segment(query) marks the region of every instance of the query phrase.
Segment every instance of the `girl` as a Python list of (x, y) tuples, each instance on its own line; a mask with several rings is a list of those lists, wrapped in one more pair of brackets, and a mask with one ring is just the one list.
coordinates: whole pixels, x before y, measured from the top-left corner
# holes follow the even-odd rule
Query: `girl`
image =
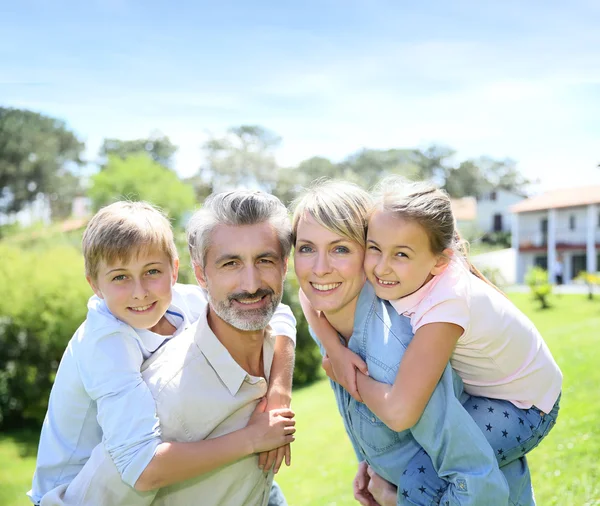
[(389, 301), (397, 313), (409, 317), (415, 335), (408, 348), (392, 386), (376, 382), (364, 375), (365, 363), (343, 346), (321, 318), (311, 317), (331, 361), (334, 376), (342, 382), (391, 428), (398, 431), (411, 427), (418, 421), (448, 361), (463, 380), (465, 391), (474, 396), (464, 405), (492, 445), (500, 466), (524, 456), (542, 440), (555, 424), (559, 408), (562, 375), (547, 346), (532, 322), (470, 264), (462, 250), (448, 195), (428, 184), (408, 182), (393, 176), (381, 182), (369, 220), (364, 270), (378, 297)]

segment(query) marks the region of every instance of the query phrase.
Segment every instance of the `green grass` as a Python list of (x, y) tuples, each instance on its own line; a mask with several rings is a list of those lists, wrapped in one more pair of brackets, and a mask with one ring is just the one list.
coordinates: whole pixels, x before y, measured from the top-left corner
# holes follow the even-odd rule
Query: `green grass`
[[(559, 421), (548, 437), (528, 456), (538, 506), (585, 506), (600, 505), (600, 470), (596, 460), (600, 455), (600, 403), (596, 402), (600, 383), (600, 349), (597, 342), (600, 328), (600, 300), (588, 301), (585, 295), (567, 295), (552, 298), (553, 309), (540, 311), (528, 294), (515, 293), (510, 296), (533, 320), (547, 341), (565, 376)], [(298, 390), (294, 396), (294, 409), (297, 414), (297, 439), (293, 446), (293, 466), (282, 469), (277, 478), (291, 506), (355, 505), (351, 486), (356, 468), (355, 458), (335, 406), (335, 402), (327, 381), (321, 381), (311, 386)], [(0, 505), (8, 506), (29, 504), (23, 493), (29, 488), (34, 466), (36, 436), (28, 432), (0, 435)]]

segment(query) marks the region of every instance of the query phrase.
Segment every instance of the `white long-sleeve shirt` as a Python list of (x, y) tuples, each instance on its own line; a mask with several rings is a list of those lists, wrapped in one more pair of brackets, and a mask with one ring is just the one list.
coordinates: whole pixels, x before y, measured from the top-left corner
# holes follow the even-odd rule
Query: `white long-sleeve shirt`
[[(73, 479), (88, 460), (95, 446), (102, 441), (125, 483), (133, 486), (152, 458), (162, 440), (155, 402), (140, 372), (142, 363), (167, 341), (176, 336), (196, 321), (207, 305), (205, 292), (198, 286), (176, 284), (173, 289), (173, 300), (165, 316), (177, 330), (173, 336), (163, 336), (147, 330), (135, 329), (114, 317), (100, 298), (93, 296), (88, 303), (88, 315), (69, 343), (61, 361), (50, 396), (48, 409), (42, 428), (32, 489), (28, 494), (35, 505), (50, 490)], [(295, 319), (289, 307), (281, 304), (277, 309), (270, 323), (274, 335), (285, 335), (296, 341)]]

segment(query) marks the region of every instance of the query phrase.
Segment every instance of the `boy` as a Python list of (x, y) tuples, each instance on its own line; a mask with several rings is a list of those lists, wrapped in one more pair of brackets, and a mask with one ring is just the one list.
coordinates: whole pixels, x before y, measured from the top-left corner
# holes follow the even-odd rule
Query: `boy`
[[(66, 487), (84, 466), (95, 446), (102, 441), (125, 482), (134, 488), (162, 444), (159, 421), (156, 416), (154, 400), (141, 376), (140, 365), (166, 341), (176, 336), (199, 317), (198, 311), (206, 297), (199, 287), (176, 284), (179, 262), (170, 224), (164, 215), (146, 202), (118, 202), (100, 210), (92, 219), (84, 232), (83, 243), (86, 277), (95, 294), (88, 303), (88, 315), (69, 343), (61, 361), (50, 396), (48, 411), (42, 428), (32, 489), (27, 495), (38, 505), (45, 493), (57, 487)], [(277, 403), (278, 394), (284, 404), (289, 404), (292, 364), (277, 362), (277, 355), (293, 356), (295, 320), (288, 307), (281, 304), (270, 323), (278, 337), (269, 400)], [(282, 446), (273, 442), (283, 440), (283, 419), (293, 416), (289, 410), (279, 410), (279, 425), (268, 429), (269, 437), (265, 437), (264, 425), (269, 423), (268, 416), (255, 416), (244, 430), (256, 452)], [(203, 451), (201, 442), (178, 445), (175, 451), (181, 451), (181, 458), (195, 465), (199, 460), (211, 462), (211, 454)], [(233, 442), (226, 435), (221, 438), (224, 450)], [(161, 464), (158, 460), (152, 463), (154, 473)]]

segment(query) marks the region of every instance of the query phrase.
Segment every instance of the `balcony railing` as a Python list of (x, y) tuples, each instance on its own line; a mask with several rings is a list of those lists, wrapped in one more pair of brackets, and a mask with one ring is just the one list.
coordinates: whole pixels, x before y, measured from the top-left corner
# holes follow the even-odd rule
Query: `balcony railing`
[[(580, 227), (573, 230), (567, 227), (557, 228), (555, 232), (555, 240), (557, 247), (581, 247), (585, 248), (587, 243), (587, 230)], [(549, 234), (540, 230), (540, 226), (535, 228), (529, 228), (519, 229), (519, 248), (542, 248), (547, 247)], [(594, 231), (594, 240), (596, 244), (600, 244), (600, 228)]]

